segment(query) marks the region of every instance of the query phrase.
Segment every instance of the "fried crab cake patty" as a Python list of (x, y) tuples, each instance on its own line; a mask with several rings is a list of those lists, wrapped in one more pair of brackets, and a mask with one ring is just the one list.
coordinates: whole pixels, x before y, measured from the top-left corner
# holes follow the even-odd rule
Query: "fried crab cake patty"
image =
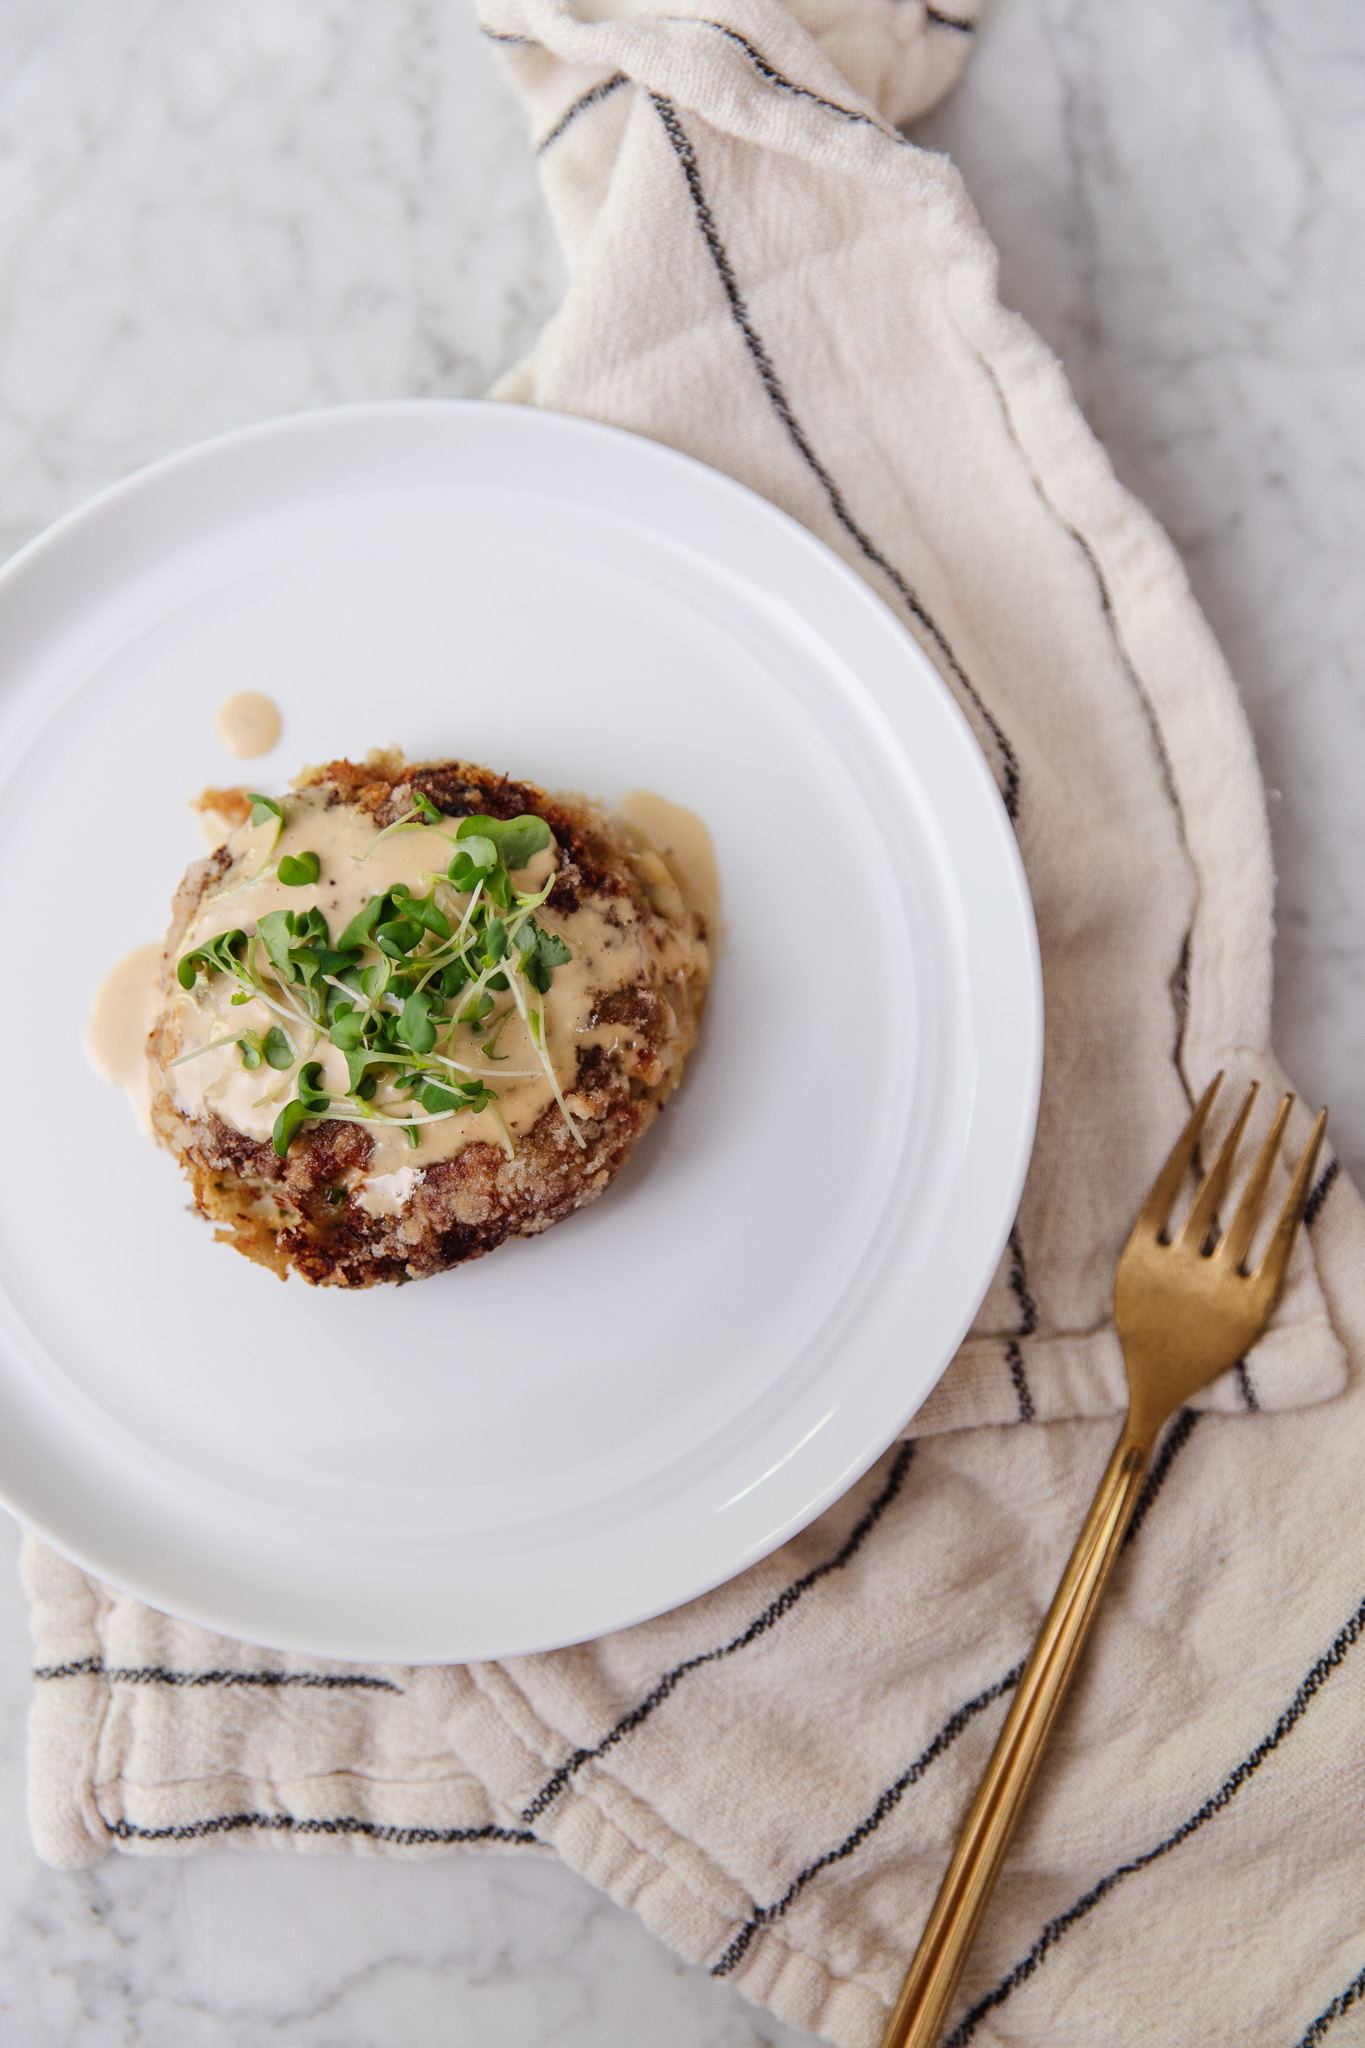
[[(154, 1135), (183, 1165), (199, 1209), (234, 1248), (284, 1277), (291, 1267), (311, 1283), (354, 1287), (426, 1277), (489, 1251), (509, 1237), (535, 1235), (603, 1192), (680, 1081), (695, 1042), (708, 985), (711, 935), (703, 911), (687, 907), (671, 871), (654, 851), (586, 800), (560, 797), (458, 761), (408, 764), (397, 754), (374, 754), (361, 764), (340, 760), (307, 772), (278, 806), (283, 824), (236, 792), (210, 792), (214, 811), (235, 828), (223, 846), (188, 870), (177, 893), (163, 962), (158, 1012), (148, 1041)], [(439, 914), (457, 938), (471, 895), (445, 873), (462, 820), (524, 821), (512, 852), (526, 844), (525, 820), (545, 845), (510, 878), (520, 898), (541, 898), (520, 945), (536, 934), (550, 968), (489, 983), (483, 1027), (461, 1021), (462, 988), (438, 1006), (436, 1093), (398, 1094), (409, 1080), (384, 1067), (368, 1102), (347, 1094), (349, 1067), (327, 1026), (341, 996), (360, 1009), (366, 998), (350, 986), (322, 999), (290, 976), (287, 929), (274, 912), (292, 913), (291, 931), (317, 910), (328, 936), (310, 940), (325, 971), (346, 926), (384, 891), (384, 914), (400, 915), (423, 896), (439, 913), (413, 960), (439, 943)], [(179, 962), (218, 940), (227, 969), (202, 972), (187, 990)], [(305, 1093), (339, 1113), (299, 1109), (285, 1148), (278, 1146), (280, 1103)], [(449, 1094), (443, 1083), (492, 1091), (496, 1100)], [(255, 980), (234, 979), (233, 958), (250, 961)], [(382, 976), (384, 955), (370, 946), (363, 956)], [(501, 912), (511, 931), (517, 907)]]

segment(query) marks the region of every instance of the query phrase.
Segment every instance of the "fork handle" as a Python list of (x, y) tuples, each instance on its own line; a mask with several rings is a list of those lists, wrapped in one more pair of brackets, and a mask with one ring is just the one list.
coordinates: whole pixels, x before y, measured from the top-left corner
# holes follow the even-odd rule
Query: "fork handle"
[(1072, 1678), (1137, 1501), (1152, 1444), (1135, 1440), (1126, 1427), (1105, 1471), (1056, 1594), (1032, 1650), (882, 2040), (882, 2048), (933, 2048), (964, 1964), (994, 1887), (1044, 1748)]

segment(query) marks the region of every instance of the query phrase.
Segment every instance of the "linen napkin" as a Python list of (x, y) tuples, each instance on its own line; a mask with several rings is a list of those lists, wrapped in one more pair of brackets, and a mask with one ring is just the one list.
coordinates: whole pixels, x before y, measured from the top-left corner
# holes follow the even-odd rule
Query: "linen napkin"
[[(1224, 1125), (1248, 1077), (1263, 1081), (1262, 1127), (1283, 1081), (1268, 1047), (1272, 876), (1256, 762), (1233, 686), (1166, 539), (1115, 480), (1046, 349), (996, 300), (994, 256), (950, 163), (912, 147), (897, 130), (951, 84), (971, 47), (972, 15), (899, 0), (737, 0), (661, 15), (557, 0), (486, 0), (485, 24), (523, 90), (572, 278), (565, 304), (500, 396), (610, 421), (677, 446), (765, 493), (851, 561), (921, 641), (971, 720), (1016, 827), (1039, 916), (1047, 1005), (1046, 1069), (1037, 1150), (1009, 1248), (968, 1341), (904, 1440), (832, 1511), (773, 1557), (691, 1606), (592, 1645), (476, 1667), (360, 1669), (240, 1646), (154, 1613), (30, 1541), (25, 1555), (39, 1654), (30, 1748), (32, 1825), (41, 1853), (59, 1866), (222, 1841), (379, 1854), (556, 1854), (636, 1911), (673, 1946), (794, 2024), (851, 2048), (875, 2045), (1002, 1713), (1112, 1441), (1124, 1383), (1109, 1311), (1114, 1262), (1138, 1202), (1203, 1083), (1225, 1067)], [(1300, 2043), (1350, 2035), (1365, 1979), (1365, 1866), (1355, 1808), (1365, 1768), (1365, 1541), (1356, 1507), (1365, 1335), (1365, 1214), (1329, 1157), (1276, 1325), (1236, 1371), (1175, 1421), (1158, 1453), (1102, 1619), (963, 1983), (950, 2041)]]

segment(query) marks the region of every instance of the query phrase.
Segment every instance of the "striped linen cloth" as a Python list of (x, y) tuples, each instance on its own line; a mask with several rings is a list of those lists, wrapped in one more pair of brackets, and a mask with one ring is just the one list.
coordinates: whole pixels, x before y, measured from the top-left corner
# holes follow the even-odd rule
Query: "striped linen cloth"
[[(1165, 537), (1117, 484), (1046, 349), (996, 301), (994, 256), (950, 163), (910, 146), (896, 129), (950, 86), (971, 47), (969, 15), (897, 0), (719, 0), (705, 11), (592, 19), (560, 0), (487, 0), (486, 24), (526, 97), (572, 280), (564, 305), (501, 396), (606, 420), (677, 446), (771, 497), (858, 568), (936, 660), (976, 731), (1015, 824), (1039, 915), (1047, 995), (1047, 1061), (1037, 1151), (1014, 1235), (973, 1333), (913, 1428), (839, 1506), (769, 1560), (691, 1606), (592, 1645), (472, 1668), (360, 1670), (250, 1649), (153, 1613), (31, 1543), (26, 1556), (40, 1661), (31, 1732), (32, 1827), (56, 1865), (223, 1842), (413, 1856), (459, 1847), (561, 1858), (637, 1912), (675, 1948), (792, 2023), (850, 2048), (875, 2045), (970, 1794), (1112, 1439), (1123, 1386), (1108, 1302), (1115, 1259), (1137, 1201), (1211, 1071), (1282, 1086), (1268, 1043), (1272, 873), (1255, 757), (1232, 684)], [(1357, 1472), (1365, 1425), (1365, 1224), (1357, 1195), (1328, 1158), (1276, 1327), (1161, 1445), (1105, 1611), (967, 1973), (949, 2036), (952, 2043), (1298, 2044), (1364, 2037), (1365, 1528)]]

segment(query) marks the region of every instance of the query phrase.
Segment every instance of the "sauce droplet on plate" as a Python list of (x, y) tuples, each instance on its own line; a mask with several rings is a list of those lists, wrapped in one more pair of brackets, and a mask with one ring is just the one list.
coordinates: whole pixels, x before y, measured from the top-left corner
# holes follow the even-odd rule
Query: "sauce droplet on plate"
[(86, 1028), (85, 1045), (89, 1061), (101, 1078), (126, 1093), (144, 1130), (150, 1132), (151, 1077), (146, 1057), (146, 1040), (158, 1006), (162, 945), (152, 944), (136, 948), (112, 969), (100, 987)]
[(641, 833), (671, 871), (687, 906), (702, 913), (714, 935), (719, 916), (720, 888), (712, 841), (707, 826), (697, 814), (650, 791), (632, 790), (614, 808), (623, 823)]
[(226, 751), (240, 758), (254, 758), (270, 751), (280, 739), (281, 715), (273, 700), (260, 693), (248, 691), (235, 694), (221, 705), (215, 718), (215, 735)]

